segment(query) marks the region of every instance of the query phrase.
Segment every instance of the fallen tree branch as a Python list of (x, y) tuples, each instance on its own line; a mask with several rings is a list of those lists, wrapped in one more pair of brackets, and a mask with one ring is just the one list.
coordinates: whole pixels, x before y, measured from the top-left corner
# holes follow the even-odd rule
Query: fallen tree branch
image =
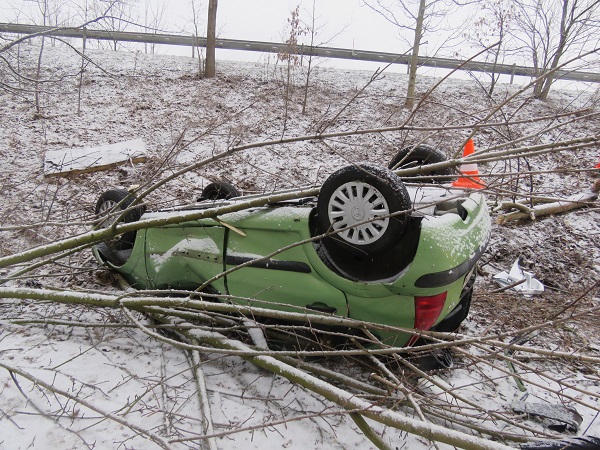
[[(212, 417), (208, 395), (204, 373), (202, 369), (202, 363), (200, 353), (192, 350), (191, 355), (192, 369), (197, 387), (197, 392), (201, 415), (201, 431), (206, 435), (210, 435), (214, 433)], [(217, 450), (218, 448), (215, 437), (211, 438), (207, 438), (208, 448), (210, 450)]]
[(512, 212), (498, 215), (496, 219), (496, 224), (503, 224), (512, 221), (527, 219), (535, 220), (540, 217), (566, 212), (576, 209), (585, 207), (598, 198), (598, 194), (591, 191), (588, 192), (576, 194), (558, 202), (547, 203), (530, 208), (523, 205), (515, 204), (507, 204), (507, 206), (512, 206), (520, 210)]
[[(509, 450), (511, 447), (434, 424), (425, 423), (358, 398), (353, 394), (334, 386), (307, 373), (286, 364), (275, 357), (263, 355), (264, 356), (244, 356), (245, 359), (260, 367), (302, 386), (322, 396), (328, 400), (356, 414), (394, 428), (421, 436), (432, 441), (440, 442), (466, 449), (495, 450)], [(251, 349), (239, 341), (234, 341), (216, 333), (200, 332), (196, 330), (188, 330), (181, 333), (190, 340), (219, 349), (237, 350), (247, 352)], [(169, 317), (153, 317), (162, 322), (173, 323)], [(179, 325), (184, 325), (183, 321), (174, 321)], [(376, 440), (371, 442), (379, 446), (380, 442)]]
[[(237, 314), (250, 317), (264, 317), (296, 322), (328, 325), (336, 327), (365, 328), (396, 332), (412, 332), (424, 337), (445, 339), (450, 341), (426, 344), (417, 348), (411, 347), (392, 347), (327, 351), (329, 350), (280, 352), (279, 354), (289, 356), (350, 356), (370, 354), (378, 355), (391, 354), (406, 354), (497, 340), (553, 326), (600, 312), (600, 306), (596, 306), (562, 318), (550, 320), (515, 331), (476, 337), (455, 333), (447, 333), (424, 331), (365, 322), (339, 316), (301, 312), (297, 313), (225, 303), (194, 300), (178, 297), (154, 297), (148, 296), (132, 297), (128, 295), (120, 296), (89, 292), (11, 287), (0, 287), (0, 298), (17, 298), (112, 308), (122, 308), (154, 314), (165, 314), (179, 317), (190, 313), (176, 309), (182, 307), (199, 312), (193, 318), (208, 321), (215, 321), (213, 317), (206, 314), (212, 312)], [(558, 357), (568, 357), (590, 362), (599, 362), (600, 358), (570, 353), (550, 352)], [(242, 354), (238, 351), (222, 351), (226, 353), (242, 356), (249, 356), (272, 354), (267, 352), (251, 349), (248, 355)], [(202, 348), (191, 345), (188, 349), (210, 352), (211, 348)], [(231, 296), (218, 295), (214, 297), (226, 300)], [(164, 308), (157, 312), (156, 307)], [(588, 292), (595, 288), (595, 284)], [(514, 344), (503, 344), (509, 346)]]
[[(490, 442), (491, 447), (483, 447), (478, 443), (462, 441), (464, 432), (440, 440), (439, 434), (445, 427), (428, 424), (414, 418), (399, 420), (401, 413), (391, 410), (399, 405), (412, 406), (415, 412), (422, 411), (421, 420), (429, 415), (463, 425), (484, 435), (516, 441), (528, 440), (527, 435), (501, 432), (479, 424), (481, 420), (502, 421), (530, 433), (540, 433), (536, 429), (529, 427), (474, 402), (466, 403), (467, 396), (458, 393), (437, 377), (432, 384), (446, 393), (441, 401), (417, 395), (407, 403), (405, 395), (413, 395), (412, 389), (405, 389), (396, 375), (378, 366), (378, 370), (391, 382), (382, 382), (391, 392), (355, 380), (349, 383), (349, 377), (342, 375), (333, 376), (329, 370), (316, 368), (289, 355), (371, 355), (387, 352), (423, 351), (423, 348), (403, 349), (387, 348), (341, 351), (292, 352), (265, 350), (259, 351), (208, 327), (201, 327), (176, 316), (181, 313), (190, 314), (190, 320), (200, 317), (214, 322), (211, 310), (236, 312), (236, 305), (191, 300), (187, 298), (170, 298), (105, 295), (97, 293), (69, 293), (37, 289), (0, 288), (0, 297), (36, 298), (123, 309), (134, 325), (148, 335), (179, 348), (222, 354), (237, 355), (263, 368), (297, 383), (345, 408), (346, 412), (336, 412), (355, 420), (374, 444), (380, 448), (386, 448), (386, 443), (377, 439), (377, 435), (365, 418), (436, 441), (445, 442), (465, 448), (509, 448)], [(456, 334), (457, 340), (426, 345), (425, 348), (475, 345), (494, 359), (499, 348), (510, 347), (514, 344), (491, 341), (492, 336), (467, 337)], [(177, 334), (191, 337), (183, 340), (169, 338), (152, 331), (127, 309), (145, 312)], [(371, 325), (338, 317), (311, 315), (310, 321), (371, 327)], [(595, 396), (593, 392), (581, 389), (570, 383), (540, 374), (566, 388), (574, 388), (581, 394)], [(474, 360), (498, 370), (504, 375), (510, 375), (484, 356)], [(217, 435), (207, 430), (189, 440), (206, 440)], [(230, 322), (248, 326), (248, 320), (241, 316), (226, 318)], [(306, 315), (301, 313), (283, 313), (287, 318), (306, 319)], [(452, 398), (473, 411), (457, 411)], [(574, 400), (559, 390), (546, 390), (567, 399)], [(260, 308), (242, 307), (249, 314), (254, 315)], [(411, 372), (423, 378), (423, 372), (409, 365)], [(578, 355), (551, 354), (558, 359), (567, 356), (573, 359)], [(475, 358), (461, 347), (457, 349), (468, 358)], [(545, 323), (550, 326), (560, 323), (563, 318)], [(577, 401), (582, 405), (596, 409), (586, 401)], [(588, 314), (600, 308), (596, 307), (584, 312)], [(446, 337), (444, 333), (430, 333), (441, 336)], [(592, 358), (588, 362), (597, 362), (598, 358)], [(528, 371), (534, 368), (523, 365)], [(397, 359), (406, 366), (404, 359)], [(439, 415), (431, 414), (434, 409)], [(71, 321), (64, 324), (70, 327)], [(535, 348), (528, 351), (536, 353)], [(227, 432), (235, 433), (238, 429)]]

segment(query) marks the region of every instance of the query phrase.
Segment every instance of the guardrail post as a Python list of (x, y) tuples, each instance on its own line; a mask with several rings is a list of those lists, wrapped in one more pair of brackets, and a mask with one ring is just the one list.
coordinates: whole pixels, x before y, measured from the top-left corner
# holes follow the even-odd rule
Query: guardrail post
[(515, 73), (516, 67), (516, 63), (513, 63), (511, 73), (510, 84), (513, 84)]

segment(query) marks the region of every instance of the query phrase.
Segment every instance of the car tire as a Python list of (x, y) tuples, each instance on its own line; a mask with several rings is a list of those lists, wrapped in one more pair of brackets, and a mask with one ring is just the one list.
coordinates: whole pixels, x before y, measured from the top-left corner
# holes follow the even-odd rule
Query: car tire
[[(109, 190), (101, 194), (95, 206), (95, 214), (100, 219), (99, 228), (110, 228), (115, 222), (119, 218), (118, 214), (112, 215), (108, 213), (112, 211), (116, 213), (126, 210), (136, 199), (135, 195), (125, 190)], [(131, 231), (104, 243), (113, 250), (117, 251), (132, 248), (135, 241), (136, 231)], [(126, 212), (119, 220), (120, 223), (129, 223), (139, 220), (145, 211), (145, 206), (138, 206)]]
[(240, 196), (240, 192), (231, 184), (223, 181), (217, 181), (209, 184), (204, 188), (198, 201), (209, 200), (223, 200), (232, 198)]
[[(446, 156), (439, 150), (433, 147), (426, 145), (419, 145), (415, 147), (407, 147), (399, 150), (389, 163), (388, 167), (390, 170), (414, 168), (447, 161)], [(453, 172), (451, 168), (443, 168), (445, 169), (432, 170), (421, 173), (417, 175), (401, 177), (401, 180), (407, 182), (413, 181), (437, 184), (447, 183), (453, 180)], [(431, 177), (433, 178), (427, 179), (420, 177)]]
[(359, 164), (345, 167), (333, 173), (322, 186), (317, 203), (317, 230), (322, 233), (330, 231), (337, 232), (323, 240), (325, 246), (341, 246), (361, 254), (372, 254), (388, 249), (401, 239), (410, 219), (411, 200), (405, 186), (397, 175), (392, 172), (370, 164)]

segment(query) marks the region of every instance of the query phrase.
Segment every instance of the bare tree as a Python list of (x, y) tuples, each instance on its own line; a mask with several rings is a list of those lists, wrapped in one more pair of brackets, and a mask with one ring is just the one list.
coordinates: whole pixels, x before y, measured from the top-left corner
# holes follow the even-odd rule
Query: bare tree
[(299, 51), (299, 45), (298, 38), (306, 33), (306, 29), (300, 19), (300, 6), (298, 5), (293, 11), (292, 9), (290, 16), (287, 20), (288, 24), (286, 30), (287, 35), (285, 42), (287, 47), (285, 51), (278, 54), (278, 60), (286, 63), (286, 70), (284, 84), (284, 131), (286, 126), (288, 115), (290, 98), (293, 90), (293, 83), (292, 76), (295, 68), (301, 64), (301, 56), (298, 55)]
[[(40, 117), (41, 115), (40, 86), (39, 82), (41, 73), (42, 62), (45, 43), (45, 38), (46, 37), (42, 36), (38, 58), (35, 79), (36, 77), (35, 92), (35, 96), (36, 116)], [(49, 6), (47, 1), (42, 1), (38, 3), (43, 20), (43, 24), (46, 25), (48, 18), (48, 10)]]
[[(54, 26), (58, 27), (60, 23), (60, 10), (62, 5), (58, 2), (50, 0), (36, 0), (37, 8), (38, 6), (41, 21), (44, 26)], [(36, 81), (35, 86), (35, 96), (36, 116), (40, 117), (42, 116), (41, 93), (40, 83), (43, 57), (46, 38), (42, 35), (41, 40), (35, 77)]]
[[(481, 15), (475, 20), (473, 28), (465, 32), (465, 36), (474, 43), (475, 48), (489, 48), (485, 55), (486, 59), (491, 60), (494, 68), (499, 64), (504, 63), (504, 60), (511, 54), (510, 45), (510, 30), (514, 25), (516, 14), (516, 7), (514, 2), (510, 0), (485, 0), (480, 4), (481, 10)], [(500, 75), (495, 69), (488, 73), (484, 73), (484, 76), (490, 78), (490, 83), (486, 90), (489, 96), (493, 94), (495, 86), (499, 79)]]
[(426, 0), (420, 0), (419, 3), (414, 32), (414, 39), (412, 49), (411, 59), (409, 67), (409, 78), (407, 92), (407, 98), (405, 104), (406, 108), (411, 109), (414, 107), (415, 89), (419, 53), (421, 40), (423, 36), (423, 29), (426, 6)]
[[(34, 118), (44, 118), (44, 109), (43, 96), (49, 96), (51, 91), (46, 87), (64, 81), (65, 76), (43, 78), (42, 74), (44, 70), (44, 53), (46, 38), (54, 32), (64, 27), (85, 29), (89, 26), (104, 21), (107, 17), (116, 0), (112, 0), (105, 9), (96, 16), (90, 19), (91, 12), (97, 4), (85, 1), (80, 15), (84, 22), (79, 24), (67, 23), (60, 14), (67, 12), (62, 7), (65, 3), (59, 3), (48, 0), (37, 0), (36, 4), (40, 14), (40, 23), (50, 27), (48, 30), (23, 36), (0, 47), (0, 63), (12, 74), (11, 78), (17, 82), (17, 86), (10, 82), (0, 81), (1, 88), (13, 93), (20, 92), (20, 96), (30, 92), (34, 97), (35, 113)], [(82, 58), (79, 72), (67, 76), (78, 78), (78, 84), (77, 113), (81, 112), (82, 89), (84, 84), (83, 76), (89, 63), (100, 67), (86, 55), (87, 39), (84, 32), (82, 43), (82, 50), (76, 49), (67, 39), (56, 36), (52, 39), (69, 47)], [(37, 53), (37, 60), (33, 76), (28, 75), (20, 68), (20, 48), (22, 43), (36, 40), (40, 40), (39, 49)], [(16, 68), (12, 63), (9, 55), (13, 47), (17, 47)]]
[[(415, 108), (415, 93), (418, 61), (424, 36), (439, 30), (443, 21), (459, 3), (453, 0), (365, 0), (365, 4), (378, 13), (391, 23), (399, 28), (399, 36), (409, 47), (411, 56), (408, 70), (409, 78), (406, 98), (404, 106), (409, 109)], [(459, 4), (463, 6), (468, 3), (463, 2)], [(455, 27), (454, 33), (461, 27)]]
[[(310, 22), (306, 26), (307, 31), (310, 37), (310, 49), (312, 49), (315, 44), (315, 39), (318, 32), (315, 21), (316, 0), (313, 0), (311, 13), (310, 18)], [(306, 110), (308, 97), (308, 92), (310, 76), (312, 71), (312, 67), (313, 57), (311, 52), (308, 57), (308, 62), (306, 80), (304, 88), (304, 94), (302, 106), (302, 114), (306, 114)]]
[(559, 67), (568, 56), (578, 55), (591, 50), (600, 50), (598, 40), (600, 33), (598, 18), (600, 11), (600, 0), (515, 0), (518, 10), (518, 29), (514, 31), (514, 36), (527, 51), (539, 79), (534, 86), (534, 97), (543, 100), (547, 99), (548, 94), (556, 78), (555, 69)]
[[(149, 31), (155, 33), (164, 27), (165, 17), (167, 10), (167, 6), (164, 2), (158, 1), (153, 7), (153, 2), (145, 0), (144, 5), (144, 28), (147, 33)], [(153, 54), (155, 52), (156, 44), (152, 44), (144, 43), (145, 53), (149, 52)]]
[(194, 44), (195, 44), (192, 48), (192, 58), (196, 57), (195, 56), (195, 52), (197, 49), (198, 57), (198, 78), (202, 77), (204, 73), (204, 63), (203, 54), (200, 46), (196, 45), (196, 40), (200, 34), (200, 16), (199, 12), (201, 6), (200, 2), (195, 0), (191, 0), (190, 4), (192, 11), (192, 19), (193, 33), (195, 41)]
[(210, 78), (215, 77), (216, 73), (215, 53), (216, 39), (216, 20), (217, 16), (218, 0), (209, 0), (208, 10), (207, 29), (206, 59), (205, 64), (205, 77)]
[[(106, 29), (110, 31), (124, 31), (132, 20), (133, 12), (133, 4), (129, 3), (128, 0), (111, 0), (110, 3), (109, 16), (108, 14), (105, 21), (106, 25)], [(112, 50), (117, 51), (119, 47), (119, 41), (115, 39), (112, 42)]]
[[(303, 32), (310, 38), (309, 47), (311, 50), (322, 45), (327, 45), (347, 27), (345, 27), (324, 39), (321, 34), (325, 27), (325, 23), (319, 23), (316, 11), (316, 0), (313, 1), (311, 9), (308, 13), (309, 15), (308, 20), (303, 21)], [(306, 78), (304, 86), (304, 93), (302, 105), (302, 114), (306, 114), (306, 112), (308, 101), (308, 93), (311, 75), (315, 67), (312, 51), (310, 51), (307, 58), (308, 64), (307, 62)], [(320, 36), (318, 43), (317, 41), (317, 36)]]

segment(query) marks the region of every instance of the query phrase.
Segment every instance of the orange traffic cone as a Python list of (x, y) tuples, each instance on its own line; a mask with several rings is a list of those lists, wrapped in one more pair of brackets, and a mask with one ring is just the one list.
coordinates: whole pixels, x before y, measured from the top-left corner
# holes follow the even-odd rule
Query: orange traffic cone
[[(476, 163), (466, 163), (468, 164), (463, 164), (459, 167), (460, 175), (458, 179), (452, 183), (453, 187), (465, 189), (481, 189), (485, 188), (485, 184), (480, 180), (479, 176), (478, 168)], [(475, 152), (473, 140), (471, 139), (466, 142), (463, 153), (463, 158), (471, 155)]]
[(600, 169), (600, 157), (598, 161), (598, 162), (594, 168), (599, 169)]

